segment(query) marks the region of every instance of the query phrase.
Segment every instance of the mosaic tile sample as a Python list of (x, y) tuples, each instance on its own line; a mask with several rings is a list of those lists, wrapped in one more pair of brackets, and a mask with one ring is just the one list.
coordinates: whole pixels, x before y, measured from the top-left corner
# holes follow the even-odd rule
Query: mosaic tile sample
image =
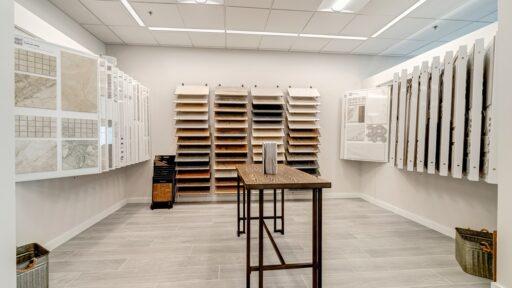
[(56, 57), (41, 53), (29, 51), (24, 49), (16, 48), (15, 51), (15, 71), (25, 72), (42, 75), (53, 77), (56, 77)]
[(20, 174), (57, 171), (57, 141), (51, 140), (16, 140), (15, 148), (16, 168), (16, 174)]
[(98, 167), (98, 142), (93, 140), (66, 140), (62, 142), (62, 170), (69, 170), (89, 168), (93, 168)]
[(61, 55), (62, 105), (62, 109), (66, 111), (96, 113), (98, 109), (97, 97), (98, 93), (97, 83), (97, 60), (71, 53), (66, 52), (62, 52)]
[(97, 120), (80, 119), (64, 118), (62, 120), (62, 138), (97, 138), (98, 136)]
[(15, 136), (19, 138), (56, 138), (57, 130), (57, 118), (53, 117), (31, 116), (23, 115), (15, 115)]
[(55, 79), (30, 75), (27, 74), (15, 73), (15, 107), (24, 107), (56, 110), (56, 105), (57, 91)]

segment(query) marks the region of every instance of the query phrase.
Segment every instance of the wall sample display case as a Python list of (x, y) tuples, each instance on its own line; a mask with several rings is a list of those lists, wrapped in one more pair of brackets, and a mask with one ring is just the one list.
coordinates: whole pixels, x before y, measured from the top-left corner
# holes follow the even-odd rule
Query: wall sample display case
[(466, 109), (467, 78), (468, 56), (467, 46), (465, 45), (460, 47), (454, 59), (453, 108), (453, 112), (451, 126), (452, 135), (450, 156), (451, 164), (450, 168), (452, 177), (457, 178), (462, 178), (463, 174), (464, 146), (465, 139)]
[(286, 106), (287, 132), (286, 159), (287, 164), (292, 167), (313, 175), (320, 175), (318, 161), (320, 129), (318, 114), (319, 99), (320, 95), (317, 89), (313, 88), (289, 88)]
[(428, 97), (428, 93), (430, 77), (429, 70), (429, 61), (424, 61), (421, 67), (419, 81), (418, 111), (417, 130), (417, 138), (416, 167), (416, 171), (420, 172), (424, 172), (425, 168), (426, 148), (427, 125)]
[(209, 86), (178, 86), (175, 91), (176, 98), (175, 103), (175, 121), (177, 142), (176, 157), (176, 185), (178, 194), (197, 195), (202, 195), (209, 194), (210, 190), (211, 165), (210, 167), (211, 137), (209, 126)]
[(398, 106), (398, 133), (396, 153), (396, 162), (397, 168), (402, 169), (404, 168), (406, 157), (406, 135), (407, 113), (408, 99), (407, 95), (409, 90), (408, 87), (407, 70), (405, 69), (401, 71), (400, 80)]
[(484, 68), (485, 77), (484, 78), (485, 83), (483, 111), (484, 119), (482, 143), (482, 161), (481, 165), (482, 169), (481, 174), (482, 178), (488, 183), (497, 184), (497, 160), (496, 121), (492, 115), (497, 115), (497, 106), (494, 101), (494, 80), (495, 58), (495, 36), (486, 49)]
[(416, 163), (417, 134), (418, 110), (419, 84), (420, 70), (419, 65), (413, 68), (411, 83), (410, 97), (408, 109), (408, 115), (407, 134), (408, 138), (407, 145), (407, 171), (414, 171)]
[(390, 139), (389, 162), (394, 165), (396, 164), (397, 146), (397, 133), (398, 111), (398, 103), (400, 87), (400, 77), (399, 73), (394, 73), (392, 86), (391, 100), (390, 133)]
[(388, 162), (389, 143), (390, 97), (390, 89), (386, 87), (385, 88), (367, 89), (347, 92), (344, 97), (343, 105), (342, 124), (342, 144), (341, 151), (342, 159), (349, 160), (367, 161), (376, 162)]
[(429, 114), (428, 121), (428, 132), (427, 136), (428, 140), (428, 158), (427, 173), (431, 174), (435, 174), (437, 169), (437, 157), (438, 147), (439, 115), (440, 104), (441, 80), (442, 69), (439, 56), (435, 56), (432, 61), (430, 80), (430, 86), (428, 91), (429, 95), (427, 96), (428, 114)]
[(214, 148), (215, 162), (214, 167), (215, 189), (215, 193), (233, 193), (237, 191), (237, 173), (235, 165), (247, 163), (249, 148), (248, 142), (249, 136), (248, 95), (248, 89), (241, 87), (222, 87), (218, 86), (215, 91), (214, 110)]
[(444, 62), (444, 66), (442, 78), (442, 85), (441, 108), (441, 116), (440, 143), (438, 149), (440, 151), (438, 163), (439, 176), (448, 176), (449, 170), (449, 163), (451, 135), (452, 108), (453, 102), (453, 51), (449, 51), (445, 53)]

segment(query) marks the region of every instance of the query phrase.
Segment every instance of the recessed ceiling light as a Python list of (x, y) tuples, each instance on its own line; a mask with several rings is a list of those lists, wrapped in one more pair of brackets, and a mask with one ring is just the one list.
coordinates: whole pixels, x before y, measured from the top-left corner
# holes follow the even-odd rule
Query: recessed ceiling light
[(319, 6), (317, 11), (335, 12), (352, 13), (356, 13), (364, 7), (370, 0), (323, 0)]
[(121, 0), (121, 2), (128, 11), (138, 24), (139, 26), (144, 27), (145, 25), (141, 18), (140, 18), (136, 12), (133, 8), (128, 1), (129, 0)]
[(298, 36), (302, 37), (311, 38), (320, 38), (333, 39), (352, 40), (359, 40), (363, 41), (369, 39), (366, 37), (349, 36), (333, 35), (314, 34), (301, 34)]
[(395, 18), (385, 26), (373, 35), (372, 36), (372, 37), (376, 37), (382, 33), (400, 20), (406, 16), (411, 12), (421, 5), (427, 1), (428, 0), (420, 0), (417, 2), (412, 6), (397, 17)]
[(331, 7), (332, 10), (338, 12), (342, 11), (347, 5), (351, 0), (336, 0)]
[(205, 4), (212, 5), (222, 5), (224, 4), (224, 0), (177, 0), (178, 3), (187, 4), (200, 4), (207, 5)]
[(149, 27), (149, 30), (156, 31), (165, 31), (184, 32), (193, 32), (212, 33), (224, 33), (225, 31), (226, 30), (214, 29), (202, 29), (182, 28), (177, 28), (159, 27)]
[(288, 33), (274, 32), (270, 32), (250, 31), (245, 31), (231, 30), (227, 30), (226, 33), (231, 34), (239, 34), (254, 35), (258, 35), (277, 36), (290, 36), (295, 37), (299, 35), (296, 33)]

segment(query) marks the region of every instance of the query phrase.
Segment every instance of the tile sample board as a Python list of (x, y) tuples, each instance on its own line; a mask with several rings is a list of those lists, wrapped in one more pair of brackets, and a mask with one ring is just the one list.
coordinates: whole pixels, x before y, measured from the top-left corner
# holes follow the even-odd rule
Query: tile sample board
[(407, 128), (408, 94), (409, 90), (407, 69), (402, 69), (400, 76), (400, 85), (398, 105), (399, 105), (398, 112), (398, 124), (396, 156), (396, 165), (398, 169), (403, 169), (406, 159), (406, 150)]
[(283, 92), (278, 88), (258, 88), (256, 87), (251, 89), (252, 103), (252, 135), (251, 139), (252, 153), (252, 158), (253, 162), (258, 163), (262, 162), (262, 146), (263, 142), (277, 142), (277, 149), (278, 151), (277, 160), (281, 163), (285, 161), (284, 141), (285, 121), (284, 109)]
[[(320, 130), (318, 114), (318, 110), (320, 93), (314, 88), (289, 88), (288, 92), (286, 109), (287, 129), (286, 161), (288, 165), (313, 175), (320, 175), (319, 170), (318, 158)], [(308, 141), (314, 141), (316, 144), (300, 144), (301, 140)], [(364, 134), (358, 133), (360, 131), (355, 131), (353, 137), (364, 137)], [(300, 109), (300, 113), (295, 112)]]
[(481, 178), (488, 183), (497, 184), (497, 151), (496, 130), (497, 132), (496, 124), (497, 106), (494, 100), (494, 86), (495, 52), (495, 36), (486, 49), (484, 68), (484, 79), (486, 83), (484, 92), (483, 113), (484, 117), (482, 151)]
[(417, 128), (417, 133), (416, 137), (417, 141), (416, 154), (416, 171), (420, 172), (424, 172), (426, 165), (425, 161), (426, 157), (427, 122), (428, 101), (429, 81), (430, 76), (429, 69), (429, 61), (424, 61), (421, 67), (419, 81), (418, 111)]
[[(210, 164), (211, 142), (212, 144), (209, 126), (209, 95), (210, 91), (208, 86), (178, 86), (175, 91), (176, 114), (175, 119), (176, 125), (180, 124), (182, 128), (176, 128), (177, 146), (176, 151), (177, 193), (191, 195), (204, 195), (210, 193), (210, 186), (211, 168)], [(194, 151), (192, 155), (190, 151)]]
[(435, 174), (437, 169), (438, 135), (440, 124), (439, 118), (441, 85), (441, 72), (442, 70), (439, 55), (433, 58), (431, 69), (428, 104), (429, 108), (428, 127), (428, 155), (427, 174)]
[[(214, 112), (214, 148), (215, 162), (214, 167), (215, 189), (215, 193), (233, 193), (237, 191), (237, 175), (235, 165), (247, 163), (249, 148), (249, 140), (248, 89), (241, 87), (222, 87), (220, 86), (215, 89)], [(195, 115), (201, 115), (205, 112), (200, 112)]]
[(388, 162), (389, 144), (388, 138), (389, 134), (390, 92), (390, 88), (386, 88), (366, 89), (347, 92), (344, 97), (342, 107), (342, 137), (341, 158), (347, 160), (351, 160), (377, 162)]
[(448, 176), (449, 172), (449, 160), (450, 152), (452, 111), (453, 101), (453, 51), (449, 51), (445, 54), (443, 66), (444, 65), (442, 80), (442, 94), (440, 100), (441, 113), (440, 142), (438, 147), (439, 153), (438, 165), (439, 175), (444, 176)]
[(416, 137), (417, 133), (418, 111), (419, 85), (420, 67), (416, 65), (413, 69), (411, 84), (411, 88), (410, 99), (408, 109), (408, 126), (407, 133), (408, 137), (407, 146), (407, 171), (414, 171), (416, 163), (416, 147), (417, 139)]
[(468, 56), (467, 46), (465, 45), (460, 47), (454, 59), (453, 107), (453, 116), (451, 124), (451, 131), (452, 135), (451, 140), (451, 168), (451, 176), (454, 178), (462, 178), (463, 174), (464, 151), (465, 147), (464, 144), (465, 140), (466, 108), (467, 78)]
[(97, 57), (91, 57), (65, 51), (61, 51), (61, 64), (62, 110), (67, 111), (93, 113), (98, 112), (98, 61)]
[(391, 110), (390, 133), (390, 137), (389, 162), (393, 165), (397, 164), (396, 163), (397, 137), (398, 107), (398, 103), (400, 87), (400, 77), (399, 73), (394, 73), (392, 85), (391, 90)]

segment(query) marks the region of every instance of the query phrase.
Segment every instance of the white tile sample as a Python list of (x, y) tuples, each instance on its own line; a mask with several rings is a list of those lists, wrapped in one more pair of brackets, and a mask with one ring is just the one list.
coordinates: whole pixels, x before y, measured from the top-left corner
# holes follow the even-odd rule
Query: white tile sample
[(16, 174), (21, 174), (57, 171), (57, 141), (51, 140), (16, 140), (15, 147), (16, 169)]
[(55, 110), (57, 105), (56, 101), (57, 95), (56, 79), (25, 74), (15, 73), (15, 107), (21, 107), (47, 109)]
[(98, 81), (97, 68), (97, 60), (95, 59), (64, 51), (61, 52), (61, 67), (62, 110), (66, 111), (83, 112), (96, 113), (98, 110), (98, 89), (97, 85)]
[(98, 167), (98, 142), (94, 140), (63, 140), (62, 143), (62, 170), (71, 170), (89, 168), (93, 168)]

